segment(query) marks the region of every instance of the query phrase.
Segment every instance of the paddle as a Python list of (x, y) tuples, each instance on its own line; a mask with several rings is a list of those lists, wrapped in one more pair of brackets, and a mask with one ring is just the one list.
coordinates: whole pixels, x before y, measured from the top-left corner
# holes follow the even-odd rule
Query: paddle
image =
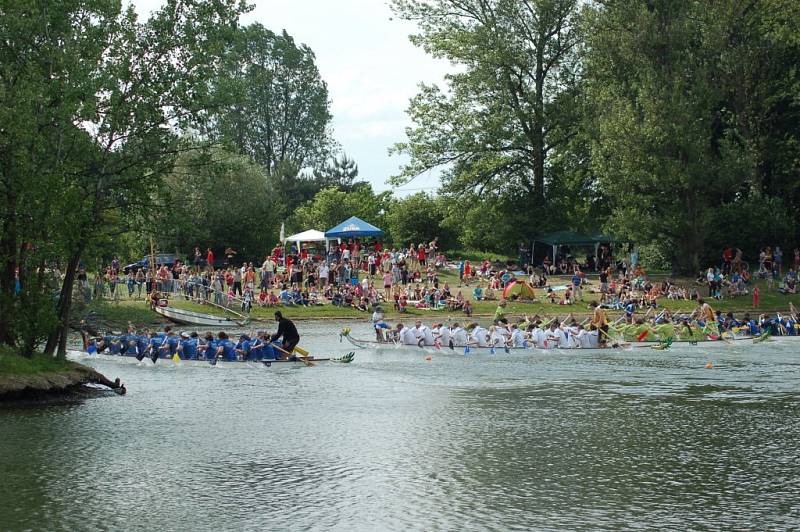
[[(303, 363), (310, 368), (316, 366), (309, 359), (308, 361), (307, 354), (305, 357), (301, 355), (295, 355), (285, 350), (281, 347), (277, 345), (273, 344), (274, 348), (290, 357), (295, 356), (295, 358)], [(295, 351), (301, 354), (301, 351), (295, 347)]]

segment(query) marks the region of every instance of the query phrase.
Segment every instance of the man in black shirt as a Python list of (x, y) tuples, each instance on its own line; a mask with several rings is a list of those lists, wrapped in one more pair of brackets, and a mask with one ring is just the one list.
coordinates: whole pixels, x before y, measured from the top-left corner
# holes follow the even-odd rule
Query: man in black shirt
[(298, 331), (292, 321), (283, 317), (281, 311), (276, 311), (274, 315), (275, 319), (278, 323), (278, 328), (276, 333), (271, 338), (271, 343), (282, 337), (282, 349), (285, 351), (284, 356), (289, 357), (299, 342), (300, 338)]

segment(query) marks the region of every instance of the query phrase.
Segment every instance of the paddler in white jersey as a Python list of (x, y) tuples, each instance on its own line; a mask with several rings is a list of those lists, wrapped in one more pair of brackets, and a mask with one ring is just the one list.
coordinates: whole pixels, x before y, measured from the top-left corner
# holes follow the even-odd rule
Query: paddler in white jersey
[[(566, 321), (562, 324), (561, 328), (564, 334), (566, 342), (564, 343), (566, 344), (565, 348), (574, 348), (579, 347), (579, 343), (576, 338), (577, 332), (578, 334), (577, 324), (573, 318), (569, 323), (569, 325)], [(559, 347), (565, 347), (560, 345)]]
[(468, 338), (467, 331), (461, 327), (459, 323), (453, 323), (451, 331), (451, 336), (453, 343), (454, 347), (462, 347), (466, 346), (468, 342)]
[(540, 349), (544, 349), (547, 347), (546, 343), (547, 335), (546, 331), (543, 329), (540, 322), (536, 321), (533, 328), (531, 332), (531, 338), (535, 346)]
[(415, 322), (415, 327), (413, 331), (418, 341), (418, 345), (423, 346), (434, 346), (434, 338), (430, 328), (422, 324), (419, 320)]
[(506, 318), (501, 318), (498, 323), (498, 332), (502, 337), (504, 346), (509, 346), (511, 342), (511, 332), (509, 328), (508, 321)]
[(488, 334), (489, 339), (488, 343), (490, 347), (495, 347), (493, 348), (501, 347), (505, 347), (505, 341), (503, 336), (501, 332), (502, 327), (493, 325), (494, 326), (490, 326)]
[(487, 338), (487, 330), (476, 323), (472, 323), (468, 328), (470, 331), (470, 336), (469, 340), (471, 345), (476, 345), (479, 347), (488, 347)]
[(525, 334), (518, 328), (517, 324), (511, 324), (510, 328), (511, 330), (511, 338), (510, 336), (511, 347), (516, 348), (522, 348), (526, 347)]
[(547, 348), (567, 348), (567, 339), (564, 331), (560, 328), (560, 324), (557, 320), (553, 320), (547, 332), (547, 339), (546, 344)]
[(401, 345), (414, 346), (419, 346), (418, 341), (412, 329), (404, 327), (402, 323), (398, 323), (396, 328), (398, 339)]
[(452, 347), (451, 342), (452, 339), (451, 332), (449, 325), (441, 324), (437, 324), (432, 331), (434, 335), (434, 339), (439, 341), (440, 345), (443, 347)]

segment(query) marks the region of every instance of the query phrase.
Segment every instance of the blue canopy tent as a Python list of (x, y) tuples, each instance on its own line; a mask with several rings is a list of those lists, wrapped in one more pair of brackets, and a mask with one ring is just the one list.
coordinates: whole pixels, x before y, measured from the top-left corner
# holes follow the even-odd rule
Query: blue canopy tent
[(383, 236), (383, 231), (376, 227), (354, 216), (325, 232), (325, 238), (329, 240), (347, 238), (357, 238)]
[(340, 243), (343, 238), (360, 238), (382, 236), (384, 231), (354, 216), (325, 232), (326, 246), (330, 251), (330, 240), (336, 240)]

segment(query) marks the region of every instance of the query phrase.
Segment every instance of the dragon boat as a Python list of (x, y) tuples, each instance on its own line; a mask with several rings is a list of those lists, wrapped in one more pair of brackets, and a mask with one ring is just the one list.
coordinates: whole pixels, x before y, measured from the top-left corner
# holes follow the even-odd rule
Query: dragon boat
[(351, 352), (339, 357), (322, 357), (318, 358), (310, 355), (304, 356), (297, 354), (287, 359), (231, 360), (225, 359), (182, 359), (178, 357), (159, 357), (156, 363), (147, 356), (140, 360), (135, 356), (115, 354), (93, 354), (77, 351), (70, 351), (67, 355), (68, 359), (77, 362), (83, 362), (94, 360), (144, 366), (164, 365), (168, 366), (229, 367), (239, 367), (243, 368), (250, 367), (285, 368), (333, 364), (349, 364), (355, 359), (355, 353)]
[(696, 349), (723, 349), (736, 345), (749, 345), (773, 341), (785, 342), (790, 341), (800, 342), (800, 335), (791, 335), (775, 336), (767, 332), (755, 337), (748, 334), (727, 332), (721, 335), (707, 335), (682, 339), (671, 337), (655, 340), (629, 340), (619, 337), (609, 339), (605, 348), (599, 348), (597, 331), (588, 333), (589, 346), (568, 348), (555, 346), (546, 349), (534, 346), (522, 347), (460, 345), (444, 346), (439, 345), (429, 346), (404, 345), (393, 341), (382, 342), (357, 338), (353, 336), (351, 329), (346, 327), (340, 333), (340, 342), (345, 341), (359, 349), (368, 349), (380, 351), (393, 351), (400, 350), (412, 353), (420, 353), (489, 354), (503, 353), (560, 352), (572, 351), (606, 353), (617, 351), (624, 351), (645, 349), (654, 350), (667, 350), (673, 347)]

